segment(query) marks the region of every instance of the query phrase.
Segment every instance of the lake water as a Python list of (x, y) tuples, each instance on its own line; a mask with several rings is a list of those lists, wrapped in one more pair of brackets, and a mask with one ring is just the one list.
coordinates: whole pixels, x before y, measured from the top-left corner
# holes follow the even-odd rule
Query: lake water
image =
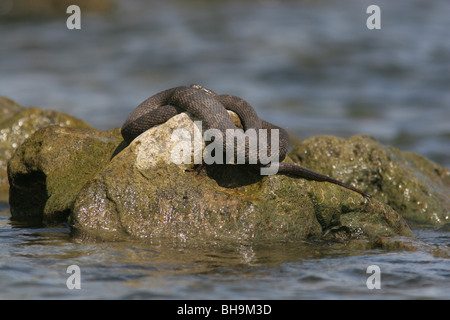
[[(81, 30), (67, 30), (66, 15), (53, 19), (9, 20), (0, 15), (0, 93), (26, 106), (32, 105), (70, 113), (101, 129), (118, 128), (130, 112), (147, 97), (170, 87), (199, 83), (220, 93), (230, 93), (243, 97), (253, 105), (262, 118), (287, 128), (298, 140), (317, 135), (332, 135), (346, 137), (359, 133), (370, 134), (383, 143), (421, 154), (450, 168), (450, 2), (446, 0), (376, 1), (381, 9), (381, 30), (368, 30), (366, 26), (368, 1), (160, 1), (129, 0), (117, 2), (115, 11), (106, 14), (82, 13)], [(411, 251), (349, 250), (315, 244), (245, 243), (213, 243), (201, 245), (156, 245), (131, 243), (89, 244), (73, 241), (66, 226), (39, 229), (21, 227), (10, 223), (8, 204), (0, 204), (0, 298), (73, 298), (286, 299), (309, 298), (329, 299), (450, 298), (450, 261), (426, 250)], [(420, 229), (414, 231), (417, 238), (428, 246), (450, 247), (450, 233), (444, 230)], [(82, 290), (67, 290), (67, 266), (79, 264), (82, 274)], [(381, 271), (381, 289), (368, 290), (366, 268), (377, 264)]]
[[(9, 299), (328, 299), (450, 299), (450, 259), (432, 253), (428, 250), (407, 251), (363, 250), (338, 248), (321, 244), (307, 243), (255, 242), (251, 243), (227, 242), (217, 242), (197, 244), (151, 244), (131, 242), (121, 243), (81, 243), (71, 239), (69, 228), (63, 226), (51, 228), (25, 228), (11, 225), (5, 207), (0, 218), (0, 299)], [(449, 231), (416, 230), (415, 235), (426, 248), (450, 247), (450, 235)], [(80, 279), (81, 289), (68, 289), (67, 282), (72, 273), (67, 273), (67, 267), (77, 265), (80, 269)], [(372, 273), (366, 269), (373, 265), (379, 266), (381, 289), (368, 289), (367, 282)]]

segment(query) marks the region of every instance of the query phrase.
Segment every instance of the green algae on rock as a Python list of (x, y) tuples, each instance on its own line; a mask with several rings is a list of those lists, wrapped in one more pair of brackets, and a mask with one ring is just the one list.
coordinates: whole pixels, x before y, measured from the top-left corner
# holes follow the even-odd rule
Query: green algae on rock
[(176, 165), (170, 161), (171, 151), (167, 144), (174, 144), (172, 133), (177, 129), (184, 129), (191, 132), (198, 129), (186, 114), (180, 114), (160, 126), (150, 129), (137, 138), (100, 171), (81, 190), (75, 202), (71, 216), (71, 223), (74, 234), (81, 237), (112, 240), (129, 238), (140, 239), (171, 238), (182, 239), (268, 239), (275, 240), (326, 239), (340, 240), (359, 239), (372, 239), (377, 237), (398, 235), (411, 236), (409, 228), (401, 217), (391, 208), (376, 200), (369, 202), (358, 194), (335, 185), (279, 175), (264, 177), (246, 170), (245, 166), (221, 165), (208, 166), (199, 171), (188, 165)]
[[(375, 241), (378, 237), (413, 236), (400, 211), (408, 217), (403, 205), (395, 207), (398, 189), (385, 187), (383, 180), (395, 179), (399, 181), (414, 176), (440, 176), (443, 193), (448, 185), (447, 171), (423, 158), (409, 153), (398, 153), (395, 149), (383, 146), (370, 137), (358, 136), (347, 139), (328, 137), (311, 138), (297, 145), (285, 161), (299, 162), (304, 166), (354, 185), (375, 196), (370, 202), (356, 193), (336, 185), (283, 175), (261, 176), (244, 166), (224, 165), (203, 166), (200, 170), (192, 164), (175, 164), (172, 160), (173, 147), (182, 140), (174, 139), (173, 131), (182, 129), (194, 135), (195, 130), (200, 134), (191, 117), (183, 113), (162, 124), (145, 132), (126, 147), (118, 129), (106, 132), (89, 129), (64, 128), (53, 126), (39, 130), (23, 143), (9, 162), (8, 171), (11, 188), (11, 211), (14, 219), (49, 224), (69, 220), (74, 236), (93, 239), (111, 240), (124, 239), (241, 239), (296, 240), (313, 239), (340, 241), (357, 240)], [(394, 175), (392, 168), (405, 166), (412, 172)], [(429, 196), (440, 206), (445, 210), (446, 200), (435, 195)], [(431, 202), (422, 194), (408, 188), (415, 200), (420, 195), (424, 201)], [(425, 222), (434, 222), (430, 216)], [(386, 172), (392, 175), (380, 175)]]
[(301, 165), (334, 177), (344, 182), (352, 184), (372, 195), (377, 199), (389, 205), (411, 223), (439, 226), (450, 222), (450, 170), (412, 152), (404, 152), (392, 147), (384, 146), (368, 135), (357, 135), (347, 139), (328, 136), (320, 136), (307, 139), (296, 145), (290, 154), (291, 158)]
[(52, 125), (58, 125), (68, 127), (90, 128), (90, 126), (83, 121), (70, 115), (55, 111), (48, 110), (44, 110), (34, 107), (26, 108), (5, 97), (0, 97), (0, 201), (6, 201), (9, 188), (6, 169), (7, 169), (7, 163), (16, 149), (24, 140), (32, 135), (38, 129)]
[(12, 220), (35, 224), (51, 224), (66, 221), (71, 211), (71, 207), (83, 185), (90, 180), (91, 176), (107, 163), (121, 141), (118, 130), (109, 132), (103, 132), (91, 129), (50, 126), (37, 131), (18, 148), (8, 163), (8, 175), (10, 186), (10, 204)]

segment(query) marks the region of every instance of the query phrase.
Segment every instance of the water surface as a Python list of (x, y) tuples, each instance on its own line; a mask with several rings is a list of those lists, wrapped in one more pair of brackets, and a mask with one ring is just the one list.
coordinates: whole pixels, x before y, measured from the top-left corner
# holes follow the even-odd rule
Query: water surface
[[(75, 241), (70, 237), (70, 229), (64, 226), (49, 228), (25, 228), (16, 226), (9, 221), (7, 207), (0, 216), (0, 299), (7, 299), (450, 299), (450, 259), (422, 250), (414, 251), (400, 250), (396, 251), (348, 249), (313, 243), (284, 243), (269, 241), (246, 243), (218, 241), (200, 244), (184, 243), (163, 243), (155, 244), (131, 242), (107, 243), (87, 243)], [(450, 234), (444, 231), (418, 230), (414, 234), (429, 248), (450, 247)], [(66, 282), (70, 275), (66, 268), (75, 264), (81, 268), (81, 289), (68, 289)], [(381, 289), (368, 289), (366, 282), (371, 273), (367, 273), (367, 268), (372, 265), (379, 266), (381, 274)]]
[[(198, 83), (222, 93), (230, 93), (243, 97), (253, 105), (262, 118), (287, 128), (299, 139), (317, 135), (349, 136), (360, 133), (370, 134), (381, 142), (421, 154), (450, 168), (450, 4), (449, 0), (377, 1), (382, 11), (381, 30), (368, 30), (366, 8), (373, 2), (356, 0), (331, 1), (160, 1), (129, 0), (117, 2), (116, 10), (105, 15), (82, 13), (82, 30), (69, 31), (64, 17), (55, 19), (5, 20), (0, 15), (0, 93), (26, 106), (32, 105), (71, 113), (101, 130), (119, 127), (128, 114), (142, 101), (158, 91), (175, 86)], [(444, 230), (418, 229), (413, 232), (425, 245), (416, 251), (402, 250), (393, 251), (350, 249), (307, 243), (207, 243), (203, 244), (85, 243), (74, 241), (67, 226), (47, 228), (28, 228), (10, 223), (8, 204), (0, 204), (0, 299), (102, 299), (156, 298), (165, 299), (373, 299), (450, 298), (450, 260), (432, 252), (434, 247), (450, 247), (450, 233)], [(381, 272), (381, 290), (369, 290), (366, 285), (368, 265), (379, 265)], [(68, 266), (73, 264), (81, 268), (81, 290), (69, 290), (66, 285)]]

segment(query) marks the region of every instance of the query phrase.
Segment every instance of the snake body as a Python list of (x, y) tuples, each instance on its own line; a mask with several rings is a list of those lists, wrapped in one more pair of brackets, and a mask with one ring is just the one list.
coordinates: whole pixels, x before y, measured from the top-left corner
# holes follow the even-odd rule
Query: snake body
[[(312, 180), (329, 182), (357, 192), (366, 198), (371, 196), (358, 189), (330, 177), (293, 164), (283, 163), (289, 144), (289, 136), (284, 129), (261, 119), (251, 105), (241, 98), (231, 95), (220, 95), (199, 85), (193, 85), (189, 87), (177, 87), (160, 92), (143, 101), (129, 116), (122, 126), (121, 131), (125, 141), (129, 143), (142, 133), (155, 126), (164, 123), (177, 114), (187, 111), (202, 121), (202, 125), (208, 129), (218, 129), (226, 138), (227, 130), (238, 130), (226, 110), (234, 111), (239, 117), (245, 130), (255, 129), (259, 140), (259, 129), (267, 129), (267, 155), (272, 153), (270, 142), (271, 138), (270, 133), (272, 129), (278, 129), (279, 139), (278, 158), (279, 162), (278, 173), (294, 175)], [(237, 145), (232, 141), (235, 153), (244, 152), (246, 163), (252, 157), (260, 159), (257, 146), (246, 145)], [(226, 150), (228, 141), (224, 138), (223, 143), (224, 150)], [(257, 168), (263, 166), (258, 160)]]

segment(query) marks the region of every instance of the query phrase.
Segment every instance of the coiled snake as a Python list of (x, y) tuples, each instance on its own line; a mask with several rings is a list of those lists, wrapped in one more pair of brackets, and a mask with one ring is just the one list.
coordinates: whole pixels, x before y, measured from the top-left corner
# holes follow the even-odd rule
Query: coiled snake
[[(226, 110), (234, 111), (239, 117), (245, 130), (254, 129), (258, 135), (259, 129), (267, 129), (267, 154), (271, 155), (271, 130), (278, 129), (279, 136), (278, 157), (278, 173), (287, 174), (305, 178), (310, 180), (330, 182), (356, 192), (367, 198), (372, 197), (358, 189), (330, 177), (293, 164), (283, 163), (289, 144), (289, 138), (287, 132), (283, 129), (259, 118), (252, 106), (244, 100), (238, 97), (230, 95), (220, 95), (199, 85), (193, 85), (189, 87), (177, 87), (160, 92), (142, 102), (129, 116), (124, 123), (121, 129), (122, 137), (129, 143), (142, 133), (155, 126), (164, 123), (175, 115), (186, 111), (190, 113), (196, 118), (200, 119), (207, 129), (218, 129), (225, 138), (227, 130), (238, 130)], [(257, 148), (247, 144), (243, 145), (233, 145), (236, 154), (244, 151), (246, 161), (253, 156), (260, 160)], [(251, 167), (259, 168), (264, 166), (258, 159), (258, 164)], [(223, 139), (225, 151), (227, 139)]]

